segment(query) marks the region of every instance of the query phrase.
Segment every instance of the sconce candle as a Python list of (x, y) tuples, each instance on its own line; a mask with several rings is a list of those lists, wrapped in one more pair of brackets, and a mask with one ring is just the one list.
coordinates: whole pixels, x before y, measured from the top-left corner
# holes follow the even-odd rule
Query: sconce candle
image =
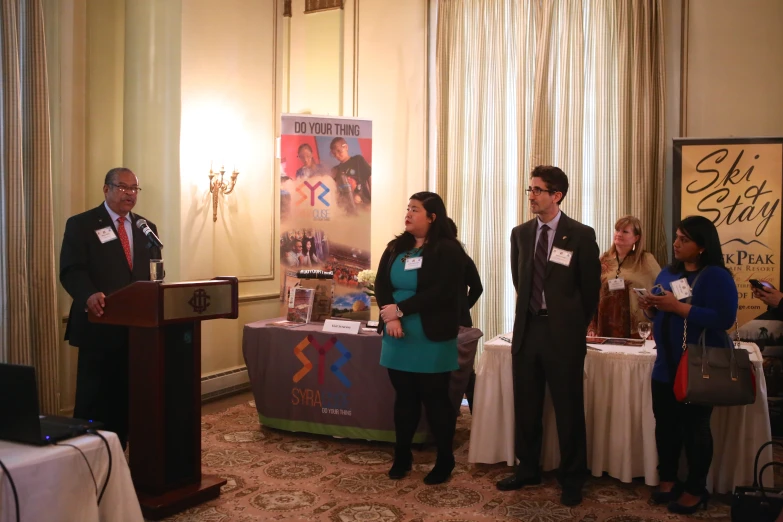
[(219, 172), (214, 172), (210, 166), (210, 173), (209, 171), (210, 192), (212, 193), (213, 205), (213, 222), (217, 221), (218, 198), (219, 194), (228, 195), (233, 191), (239, 173), (235, 166), (229, 180), (224, 181), (225, 168), (222, 165)]

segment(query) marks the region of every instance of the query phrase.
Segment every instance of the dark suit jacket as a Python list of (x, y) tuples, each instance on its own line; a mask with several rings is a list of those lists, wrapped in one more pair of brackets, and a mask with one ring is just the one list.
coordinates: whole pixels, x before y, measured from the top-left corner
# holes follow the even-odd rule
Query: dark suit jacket
[[(396, 304), (405, 315), (420, 314), (424, 332), (427, 338), (432, 341), (442, 341), (456, 338), (459, 332), (462, 300), (458, 297), (464, 276), (466, 254), (458, 242), (450, 240), (442, 240), (432, 247), (425, 247), (422, 254), (423, 259), (422, 266), (418, 271), (416, 295)], [(378, 267), (375, 284), (376, 298), (379, 308), (389, 304), (394, 304), (393, 291), (390, 279), (391, 266), (398, 254), (387, 247), (383, 254)], [(384, 324), (381, 318), (378, 331), (382, 333)]]
[[(596, 311), (601, 283), (599, 253), (593, 229), (574, 220), (562, 213), (558, 226), (552, 249), (557, 248), (574, 252), (568, 267), (549, 261), (545, 271), (544, 290), (552, 336), (551, 350), (556, 351), (563, 359), (584, 357), (586, 353), (586, 336), (587, 328)], [(511, 259), (512, 279), (517, 292), (517, 301), (512, 343), (512, 353), (519, 353), (522, 348), (530, 300), (533, 270), (533, 258), (536, 238), (537, 218), (513, 228), (511, 235)]]
[(475, 304), (480, 296), (483, 292), (483, 286), (476, 266), (473, 260), (466, 253), (466, 261), (464, 282), (460, 289), (460, 298), (462, 302), (461, 309), (461, 316), (460, 325), (469, 328), (473, 326), (472, 319), (470, 315), (470, 310)]
[[(97, 207), (72, 217), (67, 220), (60, 256), (60, 282), (73, 299), (65, 336), (72, 346), (81, 346), (89, 334), (90, 325), (85, 307), (88, 297), (98, 291), (108, 295), (137, 280), (150, 280), (149, 260), (160, 256), (160, 252), (152, 246), (142, 231), (135, 226), (136, 220), (143, 217), (132, 213), (128, 215), (132, 225), (133, 235), (133, 271), (129, 267), (119, 238), (102, 244), (95, 231), (111, 225), (116, 235), (117, 229), (103, 203)], [(156, 225), (148, 222), (153, 231), (157, 233)]]

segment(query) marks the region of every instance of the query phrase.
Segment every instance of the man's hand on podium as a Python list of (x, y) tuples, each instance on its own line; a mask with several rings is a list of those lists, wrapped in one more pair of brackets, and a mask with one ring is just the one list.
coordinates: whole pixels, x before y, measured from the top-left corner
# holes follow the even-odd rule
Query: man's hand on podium
[(105, 297), (104, 293), (100, 292), (96, 292), (88, 298), (86, 303), (88, 311), (99, 317), (103, 315), (103, 310), (105, 306)]

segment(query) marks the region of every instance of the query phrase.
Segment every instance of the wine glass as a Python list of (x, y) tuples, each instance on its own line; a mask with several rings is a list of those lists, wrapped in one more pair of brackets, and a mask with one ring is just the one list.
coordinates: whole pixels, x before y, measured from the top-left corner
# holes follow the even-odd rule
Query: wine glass
[(638, 325), (638, 333), (641, 338), (645, 341), (645, 343), (639, 353), (650, 353), (646, 346), (646, 342), (651, 332), (651, 323), (647, 322), (639, 322)]

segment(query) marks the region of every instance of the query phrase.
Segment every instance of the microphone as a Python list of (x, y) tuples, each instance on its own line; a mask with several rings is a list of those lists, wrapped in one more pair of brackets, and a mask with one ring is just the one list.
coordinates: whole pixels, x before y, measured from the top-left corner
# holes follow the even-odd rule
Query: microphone
[(138, 219), (136, 222), (136, 226), (143, 232), (153, 245), (159, 248), (163, 248), (163, 244), (154, 232), (149, 226), (145, 219)]

